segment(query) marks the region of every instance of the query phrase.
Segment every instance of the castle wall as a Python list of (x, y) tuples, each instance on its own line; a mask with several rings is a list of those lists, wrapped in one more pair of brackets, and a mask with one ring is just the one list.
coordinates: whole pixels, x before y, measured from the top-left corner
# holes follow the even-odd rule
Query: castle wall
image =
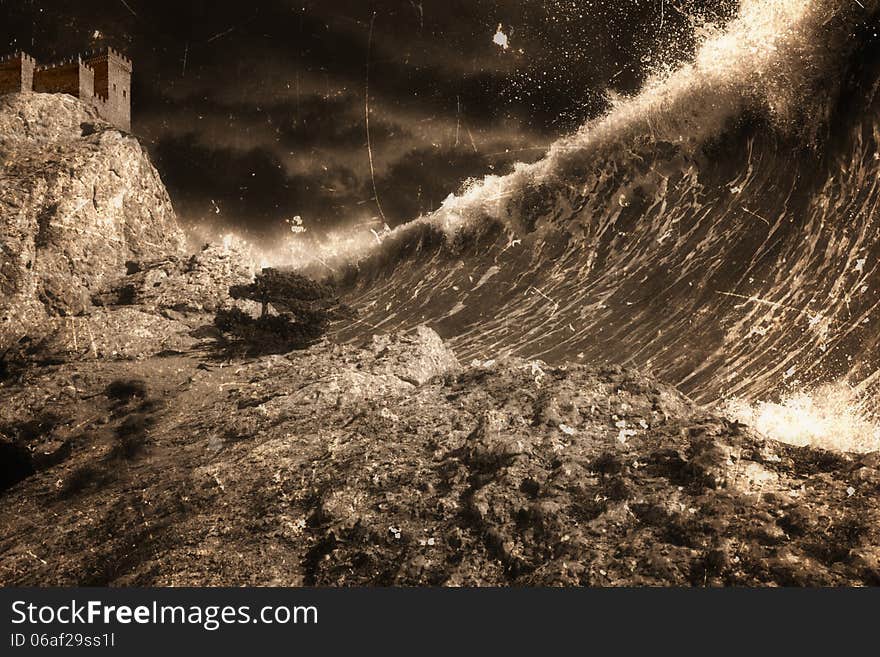
[(33, 91), (33, 86), (36, 66), (36, 62), (32, 57), (28, 57), (23, 61), (22, 72), (22, 83), (21, 81), (22, 91)]
[[(78, 60), (49, 67), (37, 68), (34, 78), (34, 91), (45, 93), (66, 93), (81, 98), (80, 70), (82, 65)], [(83, 99), (90, 99), (89, 95)]]
[(103, 119), (125, 130), (131, 130), (131, 84), (132, 62), (116, 51), (108, 49), (103, 52), (84, 59), (76, 57), (54, 65), (37, 67), (35, 60), (22, 52), (0, 59), (0, 94), (30, 91), (46, 93), (64, 93), (72, 95), (93, 105)]
[(24, 90), (21, 62), (19, 61), (0, 62), (0, 94), (13, 93), (20, 92)]

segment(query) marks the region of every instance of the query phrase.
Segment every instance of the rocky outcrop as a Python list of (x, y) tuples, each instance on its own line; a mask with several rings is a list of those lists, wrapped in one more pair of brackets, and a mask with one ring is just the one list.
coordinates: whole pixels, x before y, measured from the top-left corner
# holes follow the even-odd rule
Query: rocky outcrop
[(93, 109), (69, 95), (26, 93), (0, 97), (0, 321), (0, 350), (25, 335), (46, 330), (46, 317), (79, 315), (90, 307), (90, 296), (110, 281), (126, 274), (125, 262), (151, 260), (184, 253), (184, 236), (177, 224), (170, 199), (155, 169), (137, 139), (101, 121)]
[(240, 585), (880, 585), (880, 455), (843, 454), (781, 445), (696, 405), (670, 387), (630, 370), (507, 360), (462, 366), (434, 332), (424, 328), (408, 334), (377, 337), (361, 347), (323, 344), (304, 351), (230, 363), (173, 355), (133, 367), (124, 361), (86, 361), (32, 373), (2, 393), (0, 432), (35, 456), (12, 474), (25, 478), (7, 491), (0, 506), (0, 584)]
[(84, 359), (127, 359), (142, 360), (160, 353), (188, 351), (218, 335), (212, 325), (213, 314), (220, 306), (233, 304), (251, 313), (259, 313), (258, 304), (228, 298), (229, 286), (250, 282), (252, 278), (252, 266), (247, 254), (232, 245), (207, 245), (193, 256), (171, 256), (142, 263), (131, 261), (126, 264), (130, 274), (115, 279), (92, 296), (94, 307), (77, 316), (49, 317), (43, 322), (44, 334), (41, 339), (18, 345), (28, 356), (24, 360), (41, 361)]
[(124, 306), (135, 305), (154, 310), (171, 310), (181, 312), (214, 312), (222, 306), (230, 304), (229, 287), (246, 284), (253, 280), (254, 270), (245, 253), (233, 247), (222, 245), (206, 245), (200, 252), (188, 257), (172, 255), (159, 260), (140, 263), (132, 262), (128, 264), (129, 274), (112, 282), (93, 296), (92, 301), (98, 306)]
[(39, 347), (39, 353), (45, 358), (66, 360), (75, 358), (98, 359), (126, 359), (141, 360), (160, 353), (187, 351), (199, 343), (197, 327), (185, 317), (177, 317), (146, 311), (142, 308), (127, 306), (113, 309), (98, 309), (83, 315), (48, 320), (49, 331)]

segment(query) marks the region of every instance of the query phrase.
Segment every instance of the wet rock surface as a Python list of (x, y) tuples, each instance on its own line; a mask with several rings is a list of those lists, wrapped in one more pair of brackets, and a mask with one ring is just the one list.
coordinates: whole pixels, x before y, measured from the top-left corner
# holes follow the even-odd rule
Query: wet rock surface
[(10, 487), (0, 499), (0, 580), (3, 584), (222, 585), (811, 585), (880, 584), (880, 456), (835, 454), (771, 442), (690, 402), (675, 390), (629, 369), (560, 367), (516, 360), (461, 365), (434, 332), (424, 328), (407, 334), (377, 337), (360, 347), (324, 344), (286, 355), (219, 362), (200, 350), (139, 362), (91, 360), (44, 367), (0, 388), (0, 433), (30, 454), (35, 473)]
[(136, 307), (119, 307), (95, 310), (86, 315), (64, 318), (54, 318), (49, 322), (52, 330), (47, 338), (40, 344), (38, 353), (53, 358), (114, 359), (132, 359), (141, 360), (165, 352), (177, 352), (189, 350), (199, 343), (198, 331), (193, 322), (197, 318), (170, 314), (166, 316)]

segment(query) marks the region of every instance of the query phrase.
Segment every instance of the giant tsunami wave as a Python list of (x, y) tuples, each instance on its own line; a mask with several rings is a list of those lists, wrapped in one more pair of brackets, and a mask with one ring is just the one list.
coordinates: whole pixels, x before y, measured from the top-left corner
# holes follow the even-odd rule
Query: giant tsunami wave
[(372, 248), (353, 252), (336, 278), (361, 316), (357, 323), (340, 331), (341, 338), (428, 323), (449, 339), (461, 358), (486, 360), (509, 354), (551, 362), (616, 363), (647, 369), (701, 401), (776, 399), (824, 384), (846, 385), (862, 407), (876, 405), (880, 383), (880, 53), (878, 0), (745, 0), (735, 20), (704, 38), (692, 62), (650, 80), (638, 95), (618, 102), (611, 111), (551, 147), (544, 160), (474, 183), (436, 212), (394, 230)]

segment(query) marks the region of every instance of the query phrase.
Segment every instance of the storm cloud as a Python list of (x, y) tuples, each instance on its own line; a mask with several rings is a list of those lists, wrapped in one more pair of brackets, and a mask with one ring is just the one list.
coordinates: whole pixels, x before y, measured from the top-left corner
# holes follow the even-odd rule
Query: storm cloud
[[(296, 216), (313, 230), (378, 219), (394, 225), (434, 209), (467, 178), (506, 171), (516, 161), (537, 159), (550, 142), (606, 108), (608, 94), (635, 91), (668, 42), (685, 55), (695, 20), (723, 20), (734, 4), (720, 0), (682, 3), (558, 0), (526, 2), (509, 0), (265, 0), (257, 2), (57, 0), (51, 13), (30, 0), (0, 0), (0, 39), (8, 50), (25, 49), (44, 61), (106, 44), (124, 50), (134, 59), (133, 129), (149, 148), (184, 220), (234, 228), (257, 239), (272, 237)], [(507, 36), (509, 48), (502, 48), (492, 40), (498, 28)], [(370, 104), (370, 151), (365, 115)]]

